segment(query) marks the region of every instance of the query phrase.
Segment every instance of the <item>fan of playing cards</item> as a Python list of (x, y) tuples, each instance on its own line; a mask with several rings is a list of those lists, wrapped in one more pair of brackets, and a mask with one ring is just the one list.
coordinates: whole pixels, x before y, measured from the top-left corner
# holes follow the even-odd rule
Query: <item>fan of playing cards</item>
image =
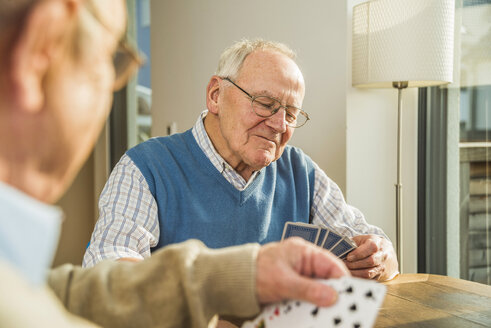
[(265, 308), (259, 316), (252, 321), (245, 322), (242, 328), (259, 328), (292, 327), (299, 328), (334, 327), (338, 328), (345, 327), (355, 328), (372, 327), (375, 321), (379, 309), (385, 296), (386, 290), (386, 286), (374, 281), (350, 277), (344, 277), (337, 279), (322, 280), (320, 281), (330, 286), (336, 290), (338, 294), (338, 299), (336, 303), (329, 307), (318, 307), (308, 302), (296, 301), (287, 301), (270, 305)]
[(328, 250), (341, 259), (345, 259), (349, 253), (357, 247), (355, 243), (350, 238), (341, 236), (335, 232), (327, 228), (305, 223), (297, 222), (286, 222), (283, 232), (282, 240), (287, 238), (296, 236), (302, 238)]

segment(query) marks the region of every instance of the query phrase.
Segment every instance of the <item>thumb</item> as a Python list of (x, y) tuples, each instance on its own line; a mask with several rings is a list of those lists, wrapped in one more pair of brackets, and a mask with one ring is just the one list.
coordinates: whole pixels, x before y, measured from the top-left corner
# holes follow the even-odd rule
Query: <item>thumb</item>
[(291, 285), (290, 294), (288, 298), (293, 299), (303, 300), (308, 302), (313, 303), (319, 306), (330, 306), (334, 304), (337, 300), (338, 294), (333, 288), (313, 279), (300, 276), (298, 276), (291, 280)]

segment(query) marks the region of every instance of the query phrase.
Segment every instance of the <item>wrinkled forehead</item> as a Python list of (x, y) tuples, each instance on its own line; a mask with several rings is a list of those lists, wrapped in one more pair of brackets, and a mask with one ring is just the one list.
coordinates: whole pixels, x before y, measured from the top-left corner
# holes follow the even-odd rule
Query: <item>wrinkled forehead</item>
[(254, 87), (258, 91), (264, 91), (269, 90), (272, 94), (269, 96), (278, 96), (285, 93), (294, 94), (302, 100), (305, 92), (305, 84), (302, 72), (294, 60), (283, 54), (273, 51), (256, 51), (247, 56), (239, 72), (237, 80)]

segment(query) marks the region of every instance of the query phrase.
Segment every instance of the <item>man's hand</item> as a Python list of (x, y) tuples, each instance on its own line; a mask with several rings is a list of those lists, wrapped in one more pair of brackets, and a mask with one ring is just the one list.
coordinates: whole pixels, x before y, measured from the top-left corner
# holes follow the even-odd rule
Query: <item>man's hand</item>
[(368, 279), (376, 279), (382, 281), (390, 279), (395, 275), (398, 269), (398, 264), (396, 255), (392, 245), (388, 240), (380, 236), (374, 235), (360, 235), (352, 238), (355, 243), (357, 244), (358, 248), (351, 252), (346, 259), (345, 263), (350, 270), (353, 276)]
[(260, 248), (257, 259), (256, 288), (258, 299), (261, 304), (279, 301), (286, 299), (293, 299), (304, 300), (320, 306), (329, 306), (336, 302), (337, 296), (335, 290), (311, 278), (336, 278), (350, 274), (343, 263), (330, 253), (298, 237), (293, 237), (278, 243), (266, 244)]

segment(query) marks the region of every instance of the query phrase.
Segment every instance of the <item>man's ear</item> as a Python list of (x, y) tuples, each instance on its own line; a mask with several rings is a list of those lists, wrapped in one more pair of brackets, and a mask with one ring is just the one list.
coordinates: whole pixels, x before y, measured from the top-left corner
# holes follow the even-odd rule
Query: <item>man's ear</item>
[(35, 3), (25, 16), (17, 33), (12, 43), (12, 51), (10, 57), (9, 79), (11, 83), (12, 95), (16, 108), (31, 112), (39, 111), (44, 105), (45, 98), (43, 82), (50, 67), (67, 48), (66, 37), (74, 24), (81, 0), (64, 0), (60, 1), (39, 1)]
[(209, 111), (210, 112), (214, 114), (218, 114), (218, 99), (220, 92), (220, 84), (221, 78), (215, 75), (213, 76), (212, 76), (208, 84), (207, 89), (207, 98), (206, 96), (207, 107)]

